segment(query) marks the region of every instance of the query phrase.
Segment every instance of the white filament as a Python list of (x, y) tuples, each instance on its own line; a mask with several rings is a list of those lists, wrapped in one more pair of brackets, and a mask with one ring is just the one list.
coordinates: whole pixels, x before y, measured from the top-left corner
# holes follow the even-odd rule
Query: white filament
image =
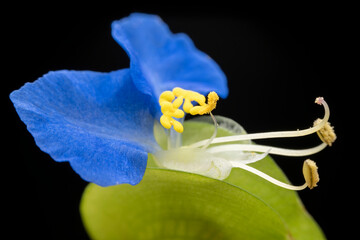
[(262, 145), (248, 144), (229, 144), (211, 147), (206, 150), (211, 153), (230, 152), (243, 151), (266, 152), (270, 154), (280, 155), (285, 156), (306, 156), (314, 154), (321, 151), (322, 150), (327, 147), (327, 143), (323, 143), (315, 147), (306, 149), (288, 149)]
[[(172, 149), (181, 147), (182, 145), (182, 137), (181, 133), (179, 133), (172, 128), (170, 129), (167, 130), (168, 139), (167, 137), (168, 142), (167, 143), (168, 149)], [(180, 119), (177, 119), (182, 125), (184, 121), (184, 117)]]
[(206, 149), (212, 142), (216, 137), (217, 134), (218, 124), (216, 120), (216, 119), (210, 111), (210, 115), (214, 123), (214, 127), (215, 127), (213, 134), (210, 139), (208, 139), (206, 144), (204, 145), (203, 145), (202, 149)]
[(306, 182), (304, 185), (299, 186), (295, 186), (288, 184), (285, 183), (273, 178), (270, 176), (258, 170), (240, 162), (232, 161), (230, 161), (233, 167), (242, 169), (252, 173), (274, 184), (283, 188), (291, 190), (302, 190), (306, 188), (307, 186)]
[[(262, 139), (277, 138), (298, 137), (308, 135), (316, 132), (323, 128), (328, 121), (330, 116), (330, 111), (328, 106), (326, 102), (324, 100), (320, 103), (323, 105), (325, 112), (324, 117), (319, 124), (316, 125), (308, 129), (293, 131), (279, 131), (273, 132), (257, 133), (240, 135), (221, 137), (213, 139), (212, 143), (210, 144), (221, 143), (239, 141), (247, 140)], [(191, 147), (200, 147), (208, 143), (208, 140), (204, 140), (198, 142), (191, 145)]]

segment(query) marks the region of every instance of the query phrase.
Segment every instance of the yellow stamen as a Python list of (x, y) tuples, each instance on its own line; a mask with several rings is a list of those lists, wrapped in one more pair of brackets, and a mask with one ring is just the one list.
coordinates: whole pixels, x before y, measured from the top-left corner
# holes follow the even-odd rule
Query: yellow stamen
[(208, 103), (200, 106), (196, 106), (194, 107), (190, 110), (190, 114), (194, 115), (198, 115), (209, 114), (212, 110), (216, 108), (216, 104), (219, 99), (218, 95), (214, 92), (210, 92), (208, 95)]
[(159, 99), (159, 103), (161, 107), (163, 103), (167, 102), (171, 102), (175, 99), (175, 95), (170, 91), (165, 91), (160, 95)]
[[(194, 115), (198, 115), (209, 114), (216, 106), (216, 104), (219, 99), (218, 95), (214, 92), (210, 92), (208, 95), (208, 103), (206, 103), (206, 97), (198, 93), (193, 91), (187, 90), (177, 87), (170, 91), (166, 91), (161, 94), (159, 98), (159, 103), (163, 114), (160, 119), (160, 123), (167, 129), (170, 129), (172, 125), (175, 131), (181, 133), (183, 132), (183, 128), (182, 124), (178, 121), (177, 121), (172, 118), (180, 118), (184, 117), (184, 112), (178, 108), (182, 105), (185, 112)], [(192, 102), (196, 102), (201, 106), (193, 106)]]
[(187, 90), (181, 89), (183, 88), (175, 87), (172, 92), (175, 96), (179, 98), (180, 97), (184, 98), (185, 100), (183, 108), (186, 113), (190, 113), (190, 111), (193, 107), (193, 104), (190, 102), (194, 101), (201, 105), (204, 105), (206, 100), (204, 96), (198, 93), (193, 91)]
[(176, 132), (183, 132), (183, 127), (181, 123), (176, 120), (173, 119), (173, 117), (177, 118), (181, 118), (184, 117), (184, 113), (182, 110), (178, 109), (181, 105), (182, 104), (182, 100), (181, 99), (177, 99), (173, 102), (171, 102), (175, 99), (175, 95), (170, 91), (165, 91), (160, 95), (159, 102), (163, 114), (160, 119), (160, 121), (161, 125), (167, 129), (170, 129), (173, 125)]

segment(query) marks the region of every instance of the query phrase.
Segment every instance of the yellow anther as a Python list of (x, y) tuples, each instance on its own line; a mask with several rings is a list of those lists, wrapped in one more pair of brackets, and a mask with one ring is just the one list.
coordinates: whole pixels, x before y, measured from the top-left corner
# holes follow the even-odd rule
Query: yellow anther
[(172, 117), (179, 118), (183, 118), (184, 116), (184, 112), (182, 110), (178, 109), (177, 109), (172, 113)]
[(176, 120), (175, 120), (170, 116), (162, 115), (160, 119), (160, 122), (163, 127), (167, 129), (170, 129), (172, 125), (174, 128), (174, 130), (180, 133), (184, 132), (183, 131), (183, 127), (181, 123)]
[[(219, 99), (218, 95), (214, 92), (210, 92), (208, 95), (208, 101), (207, 105), (205, 102), (206, 100), (205, 96), (202, 95), (196, 92), (183, 89), (178, 87), (173, 89), (173, 93), (176, 97), (185, 99), (183, 107), (184, 111), (193, 115), (201, 115), (210, 113), (216, 106), (216, 103)], [(197, 102), (200, 106), (196, 106), (194, 107), (191, 102), (193, 101)]]
[(170, 129), (172, 125), (171, 121), (172, 119), (172, 118), (165, 115), (162, 115), (160, 118), (160, 122), (163, 127), (167, 129)]
[(186, 113), (190, 113), (191, 108), (193, 108), (193, 106), (191, 102), (194, 101), (201, 105), (204, 105), (206, 100), (204, 96), (198, 93), (193, 91), (187, 90), (182, 89), (182, 88), (177, 87), (173, 89), (173, 93), (175, 96), (179, 98), (180, 97), (184, 98), (185, 100), (183, 107), (183, 108)]
[(167, 102), (163, 102), (161, 109), (163, 115), (170, 117), (180, 118), (184, 117), (184, 112), (181, 110), (177, 108), (175, 108), (173, 103)]
[(184, 117), (184, 113), (182, 110), (178, 109), (182, 104), (183, 100), (183, 98), (176, 98), (175, 100), (175, 95), (170, 91), (165, 91), (160, 95), (159, 99), (159, 103), (161, 107), (161, 111), (163, 114), (160, 119), (160, 122), (164, 128), (169, 129), (173, 126), (174, 126), (175, 131), (179, 132), (179, 133), (183, 132), (183, 128), (182, 124), (174, 119), (172, 118), (182, 118)]
[(183, 106), (183, 108), (186, 113), (190, 113), (190, 111), (193, 107), (193, 105), (189, 99), (185, 99)]
[(219, 96), (215, 93), (217, 92), (210, 92), (207, 97), (208, 97), (208, 105), (211, 106), (212, 109), (215, 109), (216, 108), (216, 104), (219, 99)]
[(167, 112), (173, 112), (174, 110), (173, 106), (171, 102), (163, 101), (161, 105), (161, 109), (162, 113), (167, 115)]
[[(177, 121), (172, 118), (184, 118), (184, 112), (178, 108), (182, 105), (185, 112), (194, 115), (201, 115), (210, 113), (216, 106), (216, 103), (219, 99), (218, 95), (214, 92), (210, 92), (208, 96), (208, 103), (206, 103), (206, 97), (196, 92), (176, 87), (172, 91), (166, 91), (161, 94), (159, 98), (159, 103), (161, 107), (161, 111), (163, 114), (160, 119), (160, 122), (164, 128), (169, 129), (173, 126), (175, 131), (179, 132), (179, 133), (183, 132), (183, 128), (182, 124), (178, 121)], [(201, 106), (193, 106), (192, 102), (196, 102)]]
[(184, 129), (183, 130), (183, 125), (179, 122), (175, 120), (173, 120), (172, 124), (174, 128), (175, 131), (179, 133), (182, 133)]
[(193, 107), (190, 111), (190, 114), (194, 115), (198, 115), (209, 114), (212, 110), (216, 108), (216, 104), (219, 99), (218, 95), (214, 92), (210, 92), (208, 95), (208, 103), (201, 106), (197, 106)]
[(164, 102), (170, 102), (170, 103), (175, 99), (175, 95), (170, 91), (165, 91), (160, 95), (159, 99), (159, 103), (161, 107), (162, 106)]
[(181, 97), (177, 97), (173, 102), (174, 109), (175, 108), (179, 108), (183, 103), (184, 98), (180, 96)]

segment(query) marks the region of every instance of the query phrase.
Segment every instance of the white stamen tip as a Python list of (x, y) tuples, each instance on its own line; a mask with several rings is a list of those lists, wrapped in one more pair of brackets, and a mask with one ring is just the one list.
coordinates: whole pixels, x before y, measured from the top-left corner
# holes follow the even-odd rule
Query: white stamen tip
[(321, 105), (324, 103), (324, 98), (323, 97), (319, 97), (315, 99), (315, 103)]

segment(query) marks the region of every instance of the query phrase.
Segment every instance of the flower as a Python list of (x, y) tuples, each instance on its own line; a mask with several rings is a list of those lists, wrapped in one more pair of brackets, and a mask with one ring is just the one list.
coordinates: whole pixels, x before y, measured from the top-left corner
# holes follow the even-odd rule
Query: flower
[[(323, 98), (317, 98), (315, 102), (324, 107), (325, 113), (324, 117), (316, 121), (313, 127), (305, 130), (244, 134), (217, 138), (218, 121), (211, 111), (216, 107), (219, 96), (225, 98), (228, 94), (226, 78), (220, 68), (210, 57), (196, 49), (189, 37), (184, 34), (172, 34), (166, 25), (158, 16), (138, 13), (112, 23), (112, 36), (123, 47), (130, 57), (130, 68), (106, 73), (87, 71), (71, 71), (65, 70), (48, 73), (34, 82), (26, 84), (10, 96), (21, 119), (26, 125), (40, 149), (49, 154), (56, 162), (68, 161), (76, 172), (84, 179), (102, 186), (106, 186), (127, 183), (134, 185), (140, 182), (144, 174), (149, 153), (153, 155), (158, 167), (194, 173), (222, 180), (228, 177), (233, 168), (241, 168), (284, 188), (295, 190), (316, 187), (319, 180), (316, 163), (309, 159), (304, 162), (303, 171), (305, 185), (293, 186), (279, 181), (246, 164), (263, 159), (268, 154), (275, 154), (291, 156), (306, 156), (320, 151), (335, 141), (336, 136), (328, 121), (330, 114), (329, 107)], [(209, 114), (214, 124), (214, 131), (211, 138), (182, 147), (182, 136), (185, 113), (193, 115)], [(251, 144), (239, 144), (238, 141), (270, 138), (303, 136), (317, 132), (323, 143), (310, 149), (294, 150)], [(167, 131), (168, 145), (166, 149), (161, 148), (154, 137), (153, 128), (159, 122)]]
[(226, 97), (228, 93), (226, 78), (218, 65), (208, 56), (196, 48), (189, 37), (184, 34), (173, 34), (162, 20), (157, 16), (139, 13), (135, 13), (127, 17), (112, 23), (112, 36), (125, 50), (130, 58), (130, 68), (106, 73), (87, 71), (70, 71), (66, 70), (50, 72), (32, 83), (27, 83), (19, 89), (9, 94), (19, 116), (33, 136), (38, 147), (43, 151), (47, 153), (56, 161), (61, 162), (68, 161), (74, 170), (85, 180), (103, 186), (125, 183), (136, 185), (142, 178), (146, 167), (148, 154), (156, 152), (160, 147), (156, 144), (153, 134), (153, 123), (160, 115), (160, 107), (157, 102), (161, 92), (170, 88), (181, 87), (203, 93), (213, 90), (217, 91), (220, 96)]

